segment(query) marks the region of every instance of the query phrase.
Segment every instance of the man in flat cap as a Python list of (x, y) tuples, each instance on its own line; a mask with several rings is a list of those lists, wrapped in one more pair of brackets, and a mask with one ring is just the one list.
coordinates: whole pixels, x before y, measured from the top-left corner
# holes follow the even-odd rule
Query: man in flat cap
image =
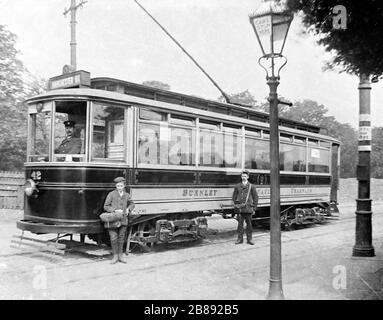
[(258, 204), (258, 195), (255, 186), (248, 181), (249, 177), (249, 171), (245, 170), (241, 174), (241, 178), (242, 182), (236, 185), (233, 192), (232, 199), (234, 203), (235, 211), (237, 214), (238, 221), (238, 225), (237, 229), (238, 237), (236, 244), (243, 243), (244, 225), (244, 221), (246, 221), (246, 229), (247, 243), (251, 245), (255, 245), (252, 241), (252, 224), (251, 219), (252, 215), (256, 209)]
[(65, 138), (61, 143), (55, 150), (56, 155), (57, 154), (80, 154), (81, 152), (81, 139), (79, 138), (74, 137), (75, 121), (69, 121), (69, 120), (64, 122), (65, 129), (66, 133), (66, 137)]
[(106, 226), (108, 228), (112, 250), (113, 258), (111, 263), (114, 264), (118, 262), (126, 263), (123, 252), (123, 247), (125, 239), (128, 223), (128, 216), (130, 212), (134, 209), (135, 205), (133, 200), (130, 195), (125, 189), (126, 184), (124, 177), (116, 177), (114, 181), (116, 189), (108, 194), (104, 204), (104, 210), (107, 212), (111, 212), (122, 213), (122, 217), (120, 221)]

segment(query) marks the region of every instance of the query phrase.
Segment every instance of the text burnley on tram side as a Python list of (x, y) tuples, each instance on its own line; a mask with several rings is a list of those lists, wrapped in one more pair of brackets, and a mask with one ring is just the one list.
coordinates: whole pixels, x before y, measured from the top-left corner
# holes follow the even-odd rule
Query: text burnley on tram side
[[(88, 71), (77, 71), (49, 79), (49, 92), (27, 99), (28, 113), (28, 131), (24, 216), (16, 225), (19, 229), (37, 234), (81, 235), (81, 242), (87, 237), (101, 244), (111, 245), (108, 233), (100, 219), (107, 195), (116, 188), (113, 182), (116, 177), (124, 177), (126, 189), (136, 205), (129, 215), (126, 241), (127, 253), (133, 245), (148, 250), (155, 244), (200, 239), (207, 235), (207, 216), (217, 213), (227, 218), (235, 216), (232, 194), (234, 186), (241, 181), (240, 175), (243, 170), (249, 171), (249, 179), (259, 194), (258, 207), (251, 219), (261, 221), (269, 220), (270, 194), (269, 115), (246, 107), (204, 99), (111, 78), (91, 78)], [(322, 133), (321, 128), (292, 120), (280, 119), (280, 147), (281, 225), (287, 229), (294, 225), (320, 222), (336, 210), (339, 170), (340, 142)]]

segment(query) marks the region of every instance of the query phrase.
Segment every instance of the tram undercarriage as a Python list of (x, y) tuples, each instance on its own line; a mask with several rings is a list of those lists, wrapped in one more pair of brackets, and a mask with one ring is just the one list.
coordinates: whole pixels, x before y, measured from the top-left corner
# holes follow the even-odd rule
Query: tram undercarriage
[[(174, 213), (148, 214), (134, 214), (129, 217), (129, 225), (126, 240), (126, 253), (137, 247), (146, 253), (155, 245), (199, 240), (206, 238), (208, 229), (208, 221), (206, 217), (215, 214), (219, 214), (224, 218), (236, 218), (232, 205), (222, 205), (220, 210), (212, 210)], [(23, 220), (17, 222), (17, 227), (23, 231), (29, 231), (36, 234), (57, 234), (57, 239), (67, 235), (79, 234), (81, 243), (85, 243), (86, 236), (100, 245), (110, 246), (108, 231), (99, 219), (95, 219), (83, 221), (78, 220), (44, 219), (35, 215), (25, 215)], [(322, 223), (339, 212), (335, 202), (326, 202), (322, 200), (305, 203), (288, 204), (282, 203), (280, 209), (281, 228), (286, 231), (292, 230), (299, 226)], [(268, 226), (270, 218), (270, 207), (260, 205), (252, 218), (254, 225)], [(82, 212), (76, 212), (77, 217)], [(26, 239), (22, 234), (21, 238)]]
[[(214, 213), (219, 213), (224, 219), (236, 218), (233, 208), (218, 212), (212, 211), (189, 213), (159, 214), (155, 215), (141, 215), (133, 216), (129, 222), (126, 240), (126, 252), (128, 253), (135, 248), (139, 248), (144, 252), (149, 252), (154, 245), (182, 242), (203, 239), (207, 236), (208, 226), (208, 222), (206, 216), (210, 216)], [(339, 211), (335, 203), (321, 203), (302, 205), (281, 206), (281, 226), (283, 230), (288, 231), (292, 230), (299, 226), (321, 223), (325, 222), (327, 218), (336, 216)], [(24, 239), (31, 241), (32, 238), (24, 237), (24, 231), (28, 231), (37, 234), (57, 233), (56, 242), (66, 236), (70, 236), (71, 241), (74, 234), (80, 234), (80, 242), (85, 244), (85, 236), (94, 241), (99, 245), (105, 245), (110, 246), (108, 231), (101, 226), (99, 232), (93, 233), (94, 228), (88, 229), (73, 225), (69, 226), (55, 225), (32, 222), (23, 220), (18, 222), (18, 228), (23, 231), (20, 242)], [(270, 212), (268, 207), (259, 207), (253, 218), (253, 224), (258, 225), (267, 226), (269, 223)], [(48, 247), (53, 243), (49, 241), (47, 241)], [(35, 241), (42, 243), (41, 239)]]
[[(127, 234), (127, 245), (137, 245), (145, 251), (149, 251), (154, 244), (182, 242), (201, 239), (205, 238), (207, 233), (207, 222), (206, 215), (211, 215), (211, 213), (203, 214), (202, 213), (190, 214), (176, 213), (172, 214), (148, 215), (135, 217), (130, 221)], [(87, 234), (90, 239), (95, 241), (99, 244), (105, 244), (110, 245), (109, 236), (105, 228), (105, 232), (100, 234)]]
[[(287, 206), (281, 206), (280, 210), (281, 226), (283, 230), (290, 231), (301, 225), (309, 225), (317, 223), (319, 224), (325, 222), (326, 218), (335, 217), (339, 211), (335, 202), (325, 203), (318, 202), (304, 205), (303, 204)], [(253, 215), (252, 220), (254, 225), (269, 226), (270, 211), (270, 207), (262, 207), (257, 209), (257, 213)], [(222, 214), (223, 218), (228, 219), (235, 217), (235, 212), (226, 210)]]

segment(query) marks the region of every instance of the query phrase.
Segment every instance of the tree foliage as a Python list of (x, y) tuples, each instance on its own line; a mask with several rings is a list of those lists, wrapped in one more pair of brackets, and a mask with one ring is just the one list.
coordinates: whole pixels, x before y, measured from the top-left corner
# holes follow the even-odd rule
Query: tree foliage
[(30, 95), (42, 92), (43, 80), (37, 79), (28, 72), (18, 58), (18, 53), (15, 47), (16, 41), (16, 36), (11, 32), (7, 30), (4, 26), (0, 25), (0, 129), (0, 170), (21, 170), (26, 159), (27, 123), (27, 111), (23, 101)]
[(171, 90), (171, 86), (167, 84), (160, 81), (152, 80), (149, 80), (142, 82), (142, 84), (148, 86), (153, 87), (158, 89), (167, 90)]
[[(257, 101), (253, 95), (248, 91), (250, 90), (246, 90), (241, 92), (232, 94), (227, 94), (230, 100), (230, 103), (237, 104), (254, 109), (258, 111), (265, 112), (268, 110), (268, 104)], [(226, 102), (226, 99), (221, 95), (217, 100), (221, 102)]]
[(16, 39), (15, 35), (10, 32), (0, 25), (0, 125), (1, 129), (0, 134), (0, 169), (16, 169), (20, 167), (20, 159), (26, 148), (25, 144), (26, 140), (22, 141), (23, 132), (22, 128), (25, 129), (25, 125), (19, 125), (26, 123), (26, 112), (22, 107), (23, 89), (24, 91), (22, 76), (24, 71), (22, 63), (17, 57), (17, 52), (15, 48)]
[[(319, 35), (319, 44), (324, 46), (327, 51), (331, 52), (333, 56), (332, 60), (328, 61), (327, 67), (331, 69), (338, 67), (345, 72), (358, 75), (364, 74), (374, 76), (380, 76), (383, 72), (383, 43), (382, 39), (383, 21), (383, 2), (380, 0), (366, 0), (362, 1), (348, 0), (287, 0), (286, 3), (288, 8), (301, 14), (303, 22), (309, 32)], [(333, 23), (334, 18), (333, 9), (337, 5), (342, 5), (347, 9), (346, 24), (346, 29), (334, 28)]]

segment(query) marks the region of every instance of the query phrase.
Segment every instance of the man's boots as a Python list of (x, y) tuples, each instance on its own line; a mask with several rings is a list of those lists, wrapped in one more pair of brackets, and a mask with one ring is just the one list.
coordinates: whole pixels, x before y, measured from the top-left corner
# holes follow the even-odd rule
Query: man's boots
[(125, 255), (123, 251), (124, 239), (121, 240), (123, 241), (119, 241), (118, 244), (118, 260), (123, 263), (127, 263), (127, 261), (125, 259)]
[(113, 239), (113, 241), (111, 238), (111, 246), (113, 257), (111, 263), (111, 264), (115, 264), (119, 261), (118, 254), (118, 244), (117, 239)]
[(238, 238), (236, 242), (234, 243), (237, 244), (242, 244), (243, 242), (243, 238)]

